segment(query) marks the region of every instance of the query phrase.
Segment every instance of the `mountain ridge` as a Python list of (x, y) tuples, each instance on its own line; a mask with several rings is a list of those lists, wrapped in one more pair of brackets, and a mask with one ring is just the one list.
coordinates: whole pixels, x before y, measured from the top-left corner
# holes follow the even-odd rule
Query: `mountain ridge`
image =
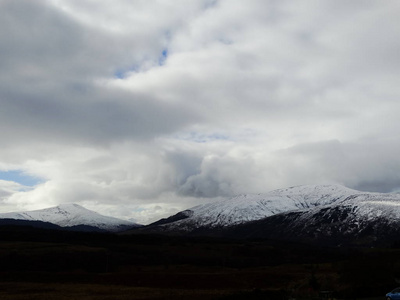
[(84, 226), (88, 226), (102, 230), (114, 232), (125, 230), (133, 227), (137, 227), (141, 225), (132, 222), (112, 217), (105, 216), (74, 203), (68, 203), (66, 204), (61, 204), (57, 206), (43, 209), (28, 211), (18, 212), (0, 213), (0, 219), (9, 219), (31, 221), (39, 221), (46, 222), (57, 225), (61, 227), (69, 227), (71, 228), (79, 226), (83, 228), (89, 228)]
[[(338, 185), (306, 185), (274, 190), (264, 194), (242, 194), (228, 199), (196, 206), (190, 209), (184, 211), (188, 217), (172, 222), (169, 226), (187, 227), (189, 229), (192, 227), (221, 227), (237, 225), (243, 223), (260, 219), (284, 212), (308, 209), (320, 206), (330, 205), (336, 202), (340, 202), (351, 196), (364, 193), (358, 191), (349, 189)], [(157, 221), (149, 225), (157, 225)], [(174, 215), (167, 219), (173, 220)], [(176, 216), (183, 213), (179, 212)]]
[(353, 243), (370, 244), (400, 239), (400, 211), (400, 195), (357, 191), (337, 185), (308, 185), (276, 190), (263, 194), (240, 195), (230, 199), (197, 206), (171, 217), (144, 227), (137, 231), (156, 233), (191, 235), (204, 235), (221, 236), (235, 238), (256, 238), (279, 239), (315, 242), (320, 242), (331, 245), (349, 244)]

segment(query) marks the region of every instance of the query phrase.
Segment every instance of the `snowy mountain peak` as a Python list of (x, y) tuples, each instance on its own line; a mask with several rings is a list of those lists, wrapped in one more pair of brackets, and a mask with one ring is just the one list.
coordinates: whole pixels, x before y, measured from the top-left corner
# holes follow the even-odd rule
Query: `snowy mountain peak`
[(100, 229), (110, 231), (117, 231), (123, 229), (121, 228), (138, 226), (138, 224), (112, 217), (102, 215), (98, 213), (85, 208), (77, 204), (71, 203), (61, 204), (55, 207), (31, 211), (4, 213), (0, 213), (0, 219), (7, 218), (21, 220), (34, 220), (48, 222), (64, 227), (68, 227), (81, 225), (85, 225), (99, 228)]
[(78, 209), (85, 210), (89, 210), (77, 204), (73, 203), (63, 203), (65, 204), (61, 204), (57, 206), (59, 208), (65, 210)]
[[(359, 211), (370, 215), (385, 211), (392, 216), (398, 214), (393, 212), (393, 207), (400, 204), (400, 195), (361, 192), (338, 185), (304, 185), (275, 190), (264, 194), (246, 194), (237, 196), (229, 199), (197, 206), (189, 210), (191, 214), (184, 218), (162, 225), (166, 229), (190, 230), (201, 227), (211, 228), (231, 226), (262, 219), (278, 214), (297, 211), (308, 211), (321, 209), (325, 207), (332, 207), (336, 205), (356, 205), (355, 211)], [(396, 210), (400, 216), (400, 210), (396, 209)], [(172, 221), (177, 218), (171, 218)]]
[(267, 196), (272, 196), (287, 197), (291, 198), (295, 197), (299, 197), (305, 201), (312, 202), (316, 204), (323, 205), (326, 201), (330, 202), (334, 199), (342, 198), (348, 196), (362, 194), (362, 192), (338, 185), (304, 185), (300, 186), (295, 186), (287, 188), (275, 190), (262, 195)]

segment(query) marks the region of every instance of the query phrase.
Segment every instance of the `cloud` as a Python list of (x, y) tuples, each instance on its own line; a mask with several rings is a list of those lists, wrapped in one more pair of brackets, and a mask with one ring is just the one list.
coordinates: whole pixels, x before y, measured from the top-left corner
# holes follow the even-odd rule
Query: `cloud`
[(399, 76), (398, 1), (340, 3), (336, 1), (307, 1), (307, 5), (290, 0), (268, 1), (205, 0), (166, 2), (119, 1), (112, 4), (106, 1), (49, 0), (40, 2), (4, 0), (0, 4), (0, 127), (0, 171), (17, 170), (45, 180), (30, 190), (22, 190), (11, 181), (12, 187), (2, 188), (3, 209), (41, 208), (66, 202), (76, 202), (101, 212), (148, 222), (193, 205), (242, 193), (261, 192), (292, 185), (315, 183), (338, 183), (363, 190), (391, 192), (399, 189), (397, 158), (398, 148)]
[(400, 178), (397, 174), (397, 171), (400, 166), (397, 157), (400, 145), (399, 140), (387, 139), (379, 139), (375, 140), (365, 140), (342, 143), (336, 140), (300, 145), (279, 152), (278, 156), (283, 160), (288, 160), (291, 166), (285, 166), (292, 171), (291, 174), (297, 181), (301, 181), (301, 176), (305, 176), (310, 181), (337, 182), (356, 189), (379, 192), (389, 192), (394, 191), (399, 184)]

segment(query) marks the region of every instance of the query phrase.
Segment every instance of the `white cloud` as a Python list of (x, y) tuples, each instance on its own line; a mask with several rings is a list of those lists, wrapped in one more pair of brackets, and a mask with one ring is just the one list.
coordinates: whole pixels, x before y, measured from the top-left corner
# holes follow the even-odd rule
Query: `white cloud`
[(399, 189), (398, 139), (399, 85), (399, 5), (397, 1), (374, 2), (356, 1), (344, 4), (336, 1), (251, 1), (148, 1), (75, 1), (51, 0), (39, 2), (6, 0), (0, 3), (0, 99), (1, 103), (0, 118), (0, 170), (17, 169), (46, 180), (31, 190), (23, 190), (15, 183), (1, 183), (2, 210), (39, 208), (66, 202), (77, 202), (104, 213), (147, 222), (202, 202), (239, 193), (260, 192), (291, 185), (334, 182), (365, 190), (388, 191)]

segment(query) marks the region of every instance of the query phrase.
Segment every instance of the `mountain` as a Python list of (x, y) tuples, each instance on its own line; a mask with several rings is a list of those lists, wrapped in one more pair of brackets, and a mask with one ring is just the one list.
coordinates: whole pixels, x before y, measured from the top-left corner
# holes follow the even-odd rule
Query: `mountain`
[(30, 211), (20, 212), (0, 213), (0, 219), (8, 219), (32, 221), (39, 221), (51, 223), (62, 227), (66, 227), (85, 230), (96, 229), (115, 232), (125, 230), (129, 228), (141, 226), (132, 222), (102, 215), (76, 204), (62, 204), (55, 207), (45, 209)]
[(263, 194), (246, 194), (237, 196), (230, 199), (219, 201), (197, 206), (166, 219), (161, 220), (150, 225), (159, 225), (167, 228), (171, 228), (188, 231), (200, 228), (217, 228), (231, 226), (265, 218), (271, 216), (289, 211), (304, 210), (330, 205), (340, 202), (353, 195), (360, 193), (360, 192), (336, 185), (308, 185), (276, 190)]
[(380, 194), (364, 193), (347, 198), (343, 202), (314, 209), (288, 212), (276, 215), (259, 220), (223, 229), (223, 235), (238, 238), (263, 238), (307, 242), (333, 246), (347, 245), (360, 246), (370, 246), (379, 245), (392, 246), (400, 243), (400, 196), (395, 194)]
[(230, 199), (197, 206), (169, 218), (159, 221), (139, 230), (147, 232), (160, 232), (199, 235), (214, 235), (241, 238), (266, 238), (320, 242), (335, 245), (354, 243), (367, 244), (400, 240), (400, 194), (394, 194), (361, 192), (337, 185), (308, 185), (276, 190), (265, 194), (247, 195), (241, 195)]

